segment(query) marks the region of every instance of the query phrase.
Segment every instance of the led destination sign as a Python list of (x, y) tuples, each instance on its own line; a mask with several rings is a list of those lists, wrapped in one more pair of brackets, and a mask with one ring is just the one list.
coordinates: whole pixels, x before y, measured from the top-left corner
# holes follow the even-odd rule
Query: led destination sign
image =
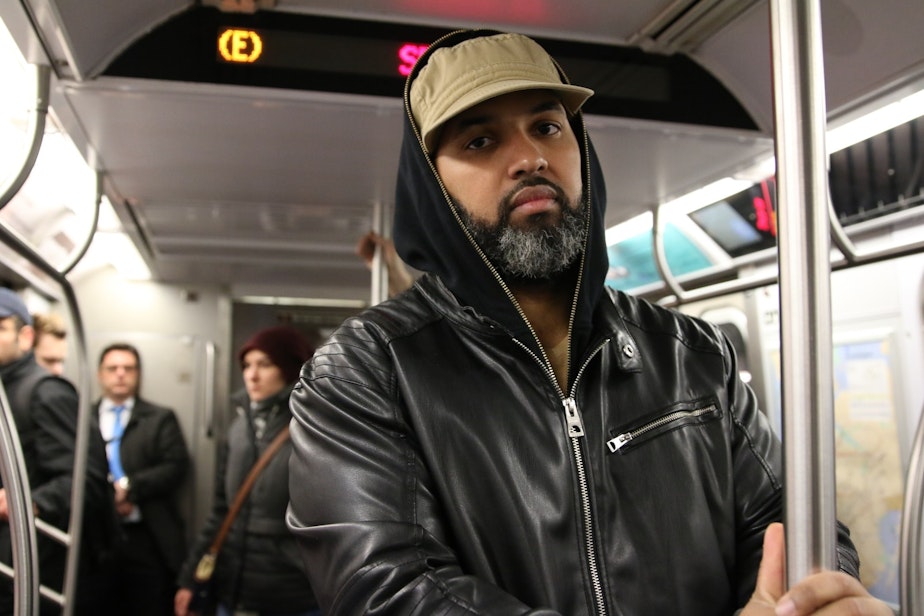
[[(254, 14), (227, 14), (211, 7), (192, 6), (138, 39), (106, 68), (104, 75), (125, 77), (395, 97), (402, 97), (407, 75), (427, 46), (450, 31), (444, 28), (410, 24), (367, 21), (265, 11)], [(569, 79), (596, 91), (584, 108), (587, 113), (674, 122), (755, 129), (754, 121), (720, 82), (683, 54), (666, 55), (650, 53), (633, 47), (560, 40), (538, 40), (561, 64)]]
[(426, 44), (382, 39), (349, 37), (340, 35), (312, 33), (308, 34), (281, 30), (221, 28), (217, 38), (217, 59), (223, 62), (294, 70), (343, 74), (374, 75), (385, 77), (404, 77), (408, 75), (417, 59), (427, 48)]

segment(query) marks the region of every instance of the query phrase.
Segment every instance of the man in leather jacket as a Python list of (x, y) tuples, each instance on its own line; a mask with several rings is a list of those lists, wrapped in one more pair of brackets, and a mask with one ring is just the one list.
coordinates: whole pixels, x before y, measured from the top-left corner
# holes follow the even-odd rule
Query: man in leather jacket
[(717, 327), (606, 288), (605, 187), (579, 108), (593, 92), (569, 84), (560, 69), (537, 43), (518, 35), (476, 31), (454, 33), (433, 44), (418, 62), (405, 87), (406, 116), (397, 187), (394, 238), (402, 260), (426, 274), (411, 289), (345, 322), (313, 357), (294, 393), (288, 526), (296, 535), (324, 614), (664, 615), (807, 614), (826, 607), (840, 613), (855, 603), (859, 613), (891, 614), (857, 582), (858, 558), (845, 528), (838, 526), (839, 572), (819, 573), (783, 594), (782, 570), (781, 477), (780, 447), (748, 386), (739, 380), (734, 351)]

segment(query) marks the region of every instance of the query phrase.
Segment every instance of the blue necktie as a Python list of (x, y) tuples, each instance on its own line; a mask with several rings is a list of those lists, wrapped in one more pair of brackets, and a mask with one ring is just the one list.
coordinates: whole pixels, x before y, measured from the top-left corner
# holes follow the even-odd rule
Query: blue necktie
[(110, 472), (112, 476), (112, 480), (115, 481), (125, 476), (125, 473), (122, 467), (120, 457), (120, 450), (121, 440), (124, 430), (121, 418), (121, 413), (125, 410), (124, 406), (120, 405), (112, 408), (114, 415), (112, 437), (107, 446)]

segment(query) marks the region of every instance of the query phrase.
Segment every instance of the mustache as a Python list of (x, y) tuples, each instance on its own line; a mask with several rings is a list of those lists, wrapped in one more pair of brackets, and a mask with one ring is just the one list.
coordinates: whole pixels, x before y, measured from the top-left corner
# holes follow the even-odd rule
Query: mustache
[(515, 207), (514, 202), (515, 195), (524, 188), (539, 186), (545, 186), (551, 188), (555, 193), (555, 199), (561, 208), (567, 207), (568, 201), (564, 191), (560, 186), (549, 180), (540, 176), (531, 176), (521, 181), (503, 196), (499, 202), (498, 208), (500, 214), (499, 219), (506, 221)]

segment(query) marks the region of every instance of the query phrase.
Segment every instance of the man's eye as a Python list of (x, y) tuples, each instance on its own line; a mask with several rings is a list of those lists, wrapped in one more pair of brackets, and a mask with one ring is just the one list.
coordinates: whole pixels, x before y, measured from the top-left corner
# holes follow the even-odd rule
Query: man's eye
[(475, 150), (479, 150), (484, 148), (489, 145), (491, 141), (488, 137), (479, 137), (469, 141), (466, 145), (466, 149)]
[(549, 136), (557, 134), (561, 132), (561, 127), (557, 123), (551, 122), (547, 122), (539, 125), (538, 132), (543, 135)]

